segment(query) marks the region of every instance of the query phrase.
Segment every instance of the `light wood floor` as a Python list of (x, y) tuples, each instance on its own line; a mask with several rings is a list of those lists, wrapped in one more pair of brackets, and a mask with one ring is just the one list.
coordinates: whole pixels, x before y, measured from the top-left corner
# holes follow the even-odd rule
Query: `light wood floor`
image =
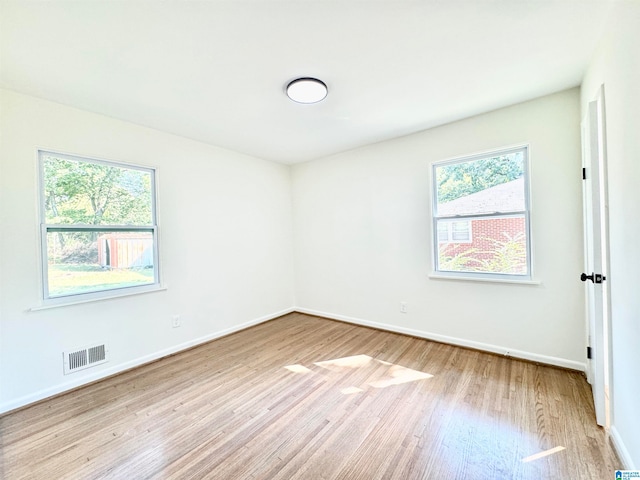
[(610, 479), (620, 465), (603, 430), (595, 425), (590, 389), (581, 374), (294, 313), (19, 411), (0, 417), (0, 476), (4, 479), (193, 479), (399, 479), (533, 479)]

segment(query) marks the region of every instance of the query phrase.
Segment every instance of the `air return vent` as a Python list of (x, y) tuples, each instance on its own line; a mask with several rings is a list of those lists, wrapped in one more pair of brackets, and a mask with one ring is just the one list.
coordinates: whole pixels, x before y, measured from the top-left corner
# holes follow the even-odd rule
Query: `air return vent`
[(108, 360), (107, 356), (108, 352), (107, 348), (105, 344), (101, 344), (77, 349), (63, 353), (64, 375), (100, 364), (107, 362)]

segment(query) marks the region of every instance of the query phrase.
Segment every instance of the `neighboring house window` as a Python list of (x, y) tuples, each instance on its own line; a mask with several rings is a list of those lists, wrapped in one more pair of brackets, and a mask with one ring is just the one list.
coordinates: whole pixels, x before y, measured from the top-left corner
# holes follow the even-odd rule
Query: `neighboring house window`
[(154, 169), (40, 151), (41, 186), (41, 209), (44, 299), (83, 295), (79, 298), (102, 297), (112, 295), (114, 290), (139, 291), (157, 287), (159, 281), (158, 268), (157, 225), (155, 207), (155, 173)]
[(529, 215), (528, 147), (521, 147), (496, 152), (451, 160), (433, 165), (433, 216), (435, 272), (451, 276), (467, 277), (531, 279), (531, 257)]
[(469, 221), (449, 221), (443, 220), (437, 224), (438, 242), (445, 243), (471, 243), (471, 226)]

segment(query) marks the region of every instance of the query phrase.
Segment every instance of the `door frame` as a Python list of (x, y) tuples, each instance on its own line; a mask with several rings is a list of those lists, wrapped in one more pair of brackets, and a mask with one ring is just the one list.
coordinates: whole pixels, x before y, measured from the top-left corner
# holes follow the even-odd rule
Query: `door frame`
[(587, 360), (587, 379), (592, 387), (596, 418), (596, 422), (606, 428), (610, 426), (611, 344), (610, 313), (610, 272), (608, 200), (606, 127), (604, 93), (604, 85), (601, 85), (594, 99), (589, 102), (585, 117), (582, 122), (583, 166), (583, 195), (585, 272), (589, 275), (595, 272), (604, 275), (605, 279), (602, 283), (585, 282), (585, 296), (587, 344), (591, 351), (591, 358)]

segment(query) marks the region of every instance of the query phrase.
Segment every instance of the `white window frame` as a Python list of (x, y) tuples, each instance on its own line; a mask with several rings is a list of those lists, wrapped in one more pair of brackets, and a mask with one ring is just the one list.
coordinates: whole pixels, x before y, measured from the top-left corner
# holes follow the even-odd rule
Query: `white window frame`
[[(157, 202), (157, 172), (155, 167), (143, 166), (126, 163), (94, 158), (86, 156), (62, 153), (50, 150), (38, 150), (39, 185), (39, 200), (41, 240), (41, 263), (42, 297), (43, 307), (79, 303), (90, 301), (161, 290), (158, 233)], [(99, 225), (77, 224), (48, 224), (46, 218), (44, 160), (45, 156), (50, 156), (71, 161), (103, 165), (132, 170), (142, 171), (150, 174), (151, 184), (151, 203), (152, 225), (115, 225), (111, 224)], [(117, 287), (91, 292), (51, 296), (49, 292), (47, 234), (53, 232), (146, 232), (152, 234), (153, 246), (154, 278), (152, 283), (142, 285)]]
[[(432, 259), (434, 272), (431, 276), (436, 278), (438, 277), (480, 280), (486, 280), (529, 283), (533, 283), (533, 272), (530, 212), (530, 183), (529, 160), (529, 144), (524, 144), (451, 159), (436, 162), (432, 164), (431, 178), (432, 196)], [(436, 172), (437, 168), (448, 165), (471, 162), (472, 161), (514, 153), (523, 151), (523, 169), (525, 210), (521, 211), (502, 212), (496, 212), (484, 214), (445, 216), (439, 216), (437, 210), (437, 177)], [(523, 275), (488, 272), (459, 272), (439, 269), (439, 244), (445, 242), (439, 242), (437, 228), (438, 220), (468, 220), (471, 224), (473, 220), (488, 220), (494, 218), (506, 218), (524, 216), (525, 222), (526, 246), (526, 263), (527, 273)]]

